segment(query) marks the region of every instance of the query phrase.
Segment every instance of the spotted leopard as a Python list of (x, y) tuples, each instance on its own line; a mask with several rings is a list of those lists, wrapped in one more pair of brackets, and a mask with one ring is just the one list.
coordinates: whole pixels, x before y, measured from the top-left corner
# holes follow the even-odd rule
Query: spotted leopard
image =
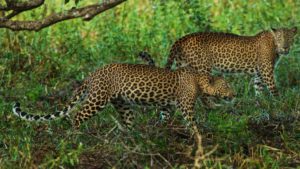
[(121, 115), (123, 123), (131, 128), (134, 117), (131, 107), (132, 103), (144, 106), (159, 106), (164, 110), (168, 111), (170, 107), (174, 106), (180, 110), (187, 121), (194, 124), (193, 118), (194, 112), (194, 104), (197, 97), (200, 93), (227, 98), (233, 98), (233, 91), (221, 80), (215, 79), (213, 82), (209, 76), (196, 73), (188, 68), (184, 68), (173, 71), (148, 65), (128, 64), (111, 64), (103, 67), (90, 75), (76, 91), (69, 104), (61, 111), (47, 115), (37, 115), (29, 114), (21, 110), (19, 102), (13, 106), (14, 114), (25, 120), (37, 121), (52, 120), (60, 117), (69, 116), (69, 112), (78, 102), (83, 101), (83, 105), (80, 111), (75, 115), (74, 122), (74, 127), (79, 128), (82, 122), (90, 118), (105, 107), (110, 102)]
[(188, 66), (199, 72), (209, 75), (213, 69), (223, 72), (231, 73), (238, 72), (244, 72), (255, 76), (254, 83), (256, 94), (261, 93), (265, 84), (273, 95), (278, 95), (278, 93), (275, 85), (274, 74), (274, 68), (281, 54), (288, 54), (290, 48), (293, 43), (294, 38), (297, 32), (297, 28), (295, 27), (290, 29), (285, 28), (273, 29), (269, 31), (263, 31), (253, 36), (242, 36), (226, 33), (204, 32), (189, 34), (179, 39), (172, 45), (166, 66), (167, 69), (171, 69), (173, 62), (176, 61), (176, 66), (181, 67)]

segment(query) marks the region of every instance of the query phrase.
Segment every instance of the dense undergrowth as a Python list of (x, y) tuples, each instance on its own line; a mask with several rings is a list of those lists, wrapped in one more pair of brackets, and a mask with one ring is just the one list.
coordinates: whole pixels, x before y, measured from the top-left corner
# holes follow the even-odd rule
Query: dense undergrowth
[[(122, 132), (118, 129), (118, 115), (113, 108), (109, 107), (84, 124), (80, 131), (74, 131), (66, 119), (45, 123), (32, 123), (23, 121), (12, 115), (11, 109), (14, 102), (19, 101), (27, 112), (39, 114), (50, 113), (62, 107), (73, 91), (90, 72), (106, 64), (119, 62), (124, 63), (142, 63), (135, 57), (139, 51), (146, 50), (151, 53), (159, 65), (164, 65), (171, 45), (176, 39), (188, 33), (200, 31), (217, 31), (230, 32), (243, 35), (253, 35), (260, 31), (274, 27), (286, 27), (299, 26), (300, 10), (300, 1), (293, 0), (279, 1), (253, 1), (241, 0), (237, 1), (199, 0), (187, 1), (131, 0), (94, 18), (90, 23), (79, 20), (67, 21), (42, 30), (38, 32), (14, 32), (0, 28), (0, 168), (164, 168), (189, 168), (193, 163), (191, 156), (193, 152), (193, 139), (189, 137), (179, 112), (175, 114), (172, 122), (166, 125), (160, 124), (154, 111), (145, 113), (136, 113), (137, 118), (134, 131)], [(289, 55), (282, 58), (275, 71), (277, 84), (281, 95), (276, 98), (270, 97), (267, 91), (260, 97), (255, 97), (251, 78), (245, 75), (225, 76), (238, 95), (233, 103), (225, 104), (212, 110), (205, 109), (198, 102), (196, 117), (202, 134), (204, 151), (208, 152), (217, 144), (217, 149), (202, 161), (203, 168), (296, 168), (300, 166), (300, 56), (300, 41), (298, 35)], [(48, 9), (39, 9), (18, 17), (29, 19), (37, 18), (54, 10), (60, 10), (73, 7), (71, 2), (65, 7), (63, 1), (49, 1)]]

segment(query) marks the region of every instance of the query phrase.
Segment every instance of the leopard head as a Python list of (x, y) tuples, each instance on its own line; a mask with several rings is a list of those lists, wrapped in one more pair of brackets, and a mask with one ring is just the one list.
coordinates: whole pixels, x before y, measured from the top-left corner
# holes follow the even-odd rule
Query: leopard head
[(211, 82), (212, 86), (216, 89), (215, 92), (216, 90), (215, 96), (222, 98), (228, 101), (230, 101), (235, 97), (235, 93), (234, 92), (227, 82), (225, 80), (223, 77), (213, 77), (212, 81)]
[(290, 46), (292, 46), (294, 39), (294, 38), (297, 33), (297, 27), (293, 27), (295, 28), (288, 29), (286, 28), (272, 29), (271, 33), (272, 33), (275, 40), (276, 50), (277, 54), (282, 54), (287, 55), (289, 52)]

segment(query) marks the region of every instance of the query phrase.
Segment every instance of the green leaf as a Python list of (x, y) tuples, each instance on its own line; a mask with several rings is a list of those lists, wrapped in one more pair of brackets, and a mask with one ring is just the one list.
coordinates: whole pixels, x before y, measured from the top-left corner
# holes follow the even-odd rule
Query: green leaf
[(66, 4), (71, 0), (65, 0), (65, 4)]
[(80, 0), (75, 0), (75, 4), (77, 5), (78, 4)]

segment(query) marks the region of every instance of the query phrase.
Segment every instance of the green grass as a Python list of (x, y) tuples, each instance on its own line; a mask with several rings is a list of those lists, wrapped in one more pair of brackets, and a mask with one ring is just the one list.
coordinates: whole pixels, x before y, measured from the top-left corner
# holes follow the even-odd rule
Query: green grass
[[(40, 114), (50, 113), (62, 107), (75, 89), (89, 73), (106, 64), (118, 62), (141, 63), (136, 57), (138, 51), (145, 50), (151, 53), (159, 65), (164, 65), (171, 45), (178, 38), (188, 33), (207, 30), (229, 32), (246, 35), (253, 35), (262, 30), (272, 27), (284, 27), (299, 26), (300, 10), (300, 1), (250, 1), (243, 0), (228, 2), (201, 0), (187, 1), (131, 0), (94, 18), (90, 23), (79, 20), (66, 21), (37, 32), (14, 32), (4, 29), (0, 30), (1, 53), (0, 60), (0, 168), (141, 168), (189, 168), (194, 163), (190, 155), (194, 153), (193, 138), (189, 137), (180, 113), (176, 112), (170, 123), (164, 125), (157, 122), (158, 116), (154, 111), (136, 114), (135, 130), (122, 133), (117, 126), (118, 115), (111, 106), (84, 124), (80, 131), (75, 132), (67, 120), (63, 119), (47, 123), (32, 123), (23, 121), (15, 117), (11, 112), (12, 104), (16, 101), (21, 102), (23, 109), (31, 113)], [(208, 152), (218, 144), (216, 151), (202, 161), (203, 168), (300, 168), (300, 60), (299, 56), (300, 40), (298, 35), (289, 56), (282, 58), (275, 71), (277, 83), (281, 96), (277, 98), (270, 97), (267, 91), (260, 97), (254, 97), (253, 81), (246, 75), (225, 76), (238, 95), (233, 104), (225, 104), (212, 110), (205, 110), (199, 102), (196, 116), (202, 135), (204, 151)], [(41, 9), (20, 16), (16, 19), (31, 19), (55, 10), (60, 12), (63, 1), (50, 2), (48, 11)], [(66, 8), (72, 7), (71, 2)]]

